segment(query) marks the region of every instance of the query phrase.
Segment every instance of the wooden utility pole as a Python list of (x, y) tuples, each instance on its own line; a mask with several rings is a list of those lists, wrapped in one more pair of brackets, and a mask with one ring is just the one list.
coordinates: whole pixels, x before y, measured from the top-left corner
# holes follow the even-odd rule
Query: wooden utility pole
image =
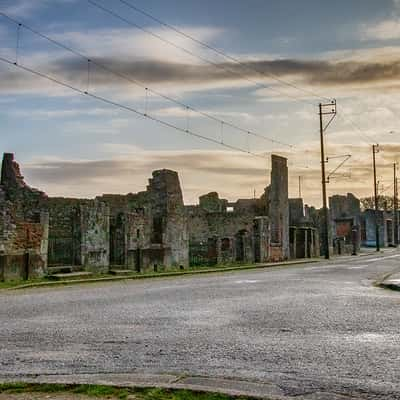
[(396, 161), (393, 165), (394, 179), (394, 188), (393, 209), (394, 214), (393, 219), (393, 242), (395, 247), (397, 247), (399, 243), (398, 230), (398, 200), (397, 179), (397, 164)]
[(376, 155), (379, 151), (379, 145), (377, 144), (372, 146), (373, 154), (373, 165), (374, 187), (374, 192), (375, 214), (375, 229), (376, 247), (376, 251), (379, 252), (380, 250), (379, 235), (379, 231), (378, 200), (378, 190), (376, 176)]
[[(326, 259), (330, 259), (329, 248), (329, 219), (327, 203), (327, 198), (326, 185), (327, 183), (325, 166), (327, 162), (325, 157), (324, 140), (324, 133), (326, 129), (332, 121), (336, 114), (336, 99), (330, 103), (326, 104), (319, 103), (320, 134), (321, 160), (322, 190), (322, 200), (323, 206), (322, 211), (323, 215), (322, 228), (322, 245), (323, 253)], [(331, 118), (325, 127), (323, 123), (323, 115), (331, 115)], [(327, 107), (331, 108), (327, 111), (325, 111)]]

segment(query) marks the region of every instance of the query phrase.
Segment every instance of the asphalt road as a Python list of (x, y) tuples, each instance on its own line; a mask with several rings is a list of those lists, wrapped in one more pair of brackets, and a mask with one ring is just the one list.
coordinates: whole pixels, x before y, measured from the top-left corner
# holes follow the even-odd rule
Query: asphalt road
[(400, 267), (400, 253), (387, 253), (379, 256), (345, 257), (331, 262), (230, 273), (135, 281), (0, 293), (0, 375), (20, 379), (29, 375), (141, 373), (237, 378), (272, 384), (285, 396), (309, 395), (319, 392), (352, 395), (357, 398), (380, 399), (400, 399), (400, 293), (374, 287), (372, 283), (377, 277)]

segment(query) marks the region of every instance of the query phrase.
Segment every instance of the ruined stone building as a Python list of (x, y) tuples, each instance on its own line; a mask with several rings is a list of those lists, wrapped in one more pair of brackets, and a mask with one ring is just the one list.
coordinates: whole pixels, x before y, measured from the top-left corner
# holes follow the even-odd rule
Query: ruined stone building
[[(361, 232), (360, 234), (361, 238), (361, 245), (368, 247), (376, 247), (376, 222), (378, 223), (379, 235), (379, 241), (380, 247), (384, 247), (395, 246), (395, 231), (396, 227), (394, 221), (394, 215), (392, 211), (379, 210), (375, 214), (375, 210), (367, 209), (362, 212), (360, 216)], [(399, 221), (399, 215), (397, 219)], [(399, 228), (397, 225), (397, 231)]]
[[(308, 257), (314, 255), (316, 247), (316, 238), (304, 225), (304, 221), (296, 221), (298, 231), (307, 233), (294, 235), (297, 250), (293, 251), (293, 242), (290, 238), (287, 159), (272, 155), (271, 183), (259, 199), (240, 199), (235, 202), (220, 199), (217, 193), (213, 192), (200, 197), (198, 206), (184, 206), (178, 173), (168, 170), (154, 171), (145, 191), (128, 195), (105, 194), (94, 199), (50, 198), (38, 190), (30, 188), (25, 182), (12, 154), (5, 154), (3, 159), (0, 190), (0, 280), (36, 278), (57, 271), (86, 271), (106, 274), (110, 269), (129, 270), (139, 272), (172, 269), (184, 269), (191, 265), (211, 265), (236, 262), (245, 263), (259, 263), (284, 260), (294, 257)], [(307, 250), (299, 250), (305, 243)]]
[(13, 154), (4, 154), (2, 163), (0, 187), (0, 280), (12, 280), (21, 278), (25, 279), (39, 277), (47, 272), (48, 232), (49, 226), (46, 195), (38, 190), (30, 188), (24, 181), (18, 165), (14, 160)]
[[(272, 155), (271, 182), (260, 199), (240, 199), (235, 202), (229, 202), (224, 199), (220, 199), (217, 193), (213, 192), (199, 197), (199, 206), (186, 206), (189, 226), (190, 262), (195, 265), (238, 262), (255, 263), (287, 260), (291, 258), (289, 228), (288, 170), (286, 158)], [(300, 251), (301, 257), (314, 256), (316, 250), (310, 246), (311, 253)], [(304, 235), (299, 241), (299, 247), (304, 246)]]
[(182, 194), (177, 173), (169, 170), (154, 171), (146, 191), (135, 194), (121, 195), (102, 195), (93, 200), (54, 198), (49, 199), (50, 224), (49, 235), (49, 265), (71, 264), (84, 266), (86, 270), (97, 272), (108, 272), (110, 267), (128, 269), (140, 272), (151, 270), (160, 270), (166, 267), (187, 268), (189, 262), (187, 225)]
[(343, 195), (334, 195), (329, 198), (330, 233), (330, 239), (333, 248), (333, 252), (337, 254), (350, 254), (359, 250), (361, 243), (361, 215), (360, 200), (350, 193), (345, 196)]
[(395, 229), (399, 229), (395, 225), (393, 211), (379, 210), (367, 209), (361, 212), (360, 200), (350, 193), (345, 196), (337, 195), (330, 197), (329, 201), (330, 211), (330, 221), (331, 241), (334, 251), (338, 254), (350, 253), (359, 250), (361, 246), (366, 247), (376, 247), (376, 223), (378, 224), (379, 236), (379, 243), (381, 247), (395, 246)]
[(320, 243), (319, 239), (320, 237), (317, 225), (314, 220), (310, 217), (310, 213), (305, 213), (308, 209), (303, 203), (303, 198), (295, 198), (293, 199), (289, 199), (289, 224), (290, 234), (289, 238), (290, 248), (290, 258), (294, 259), (299, 258), (310, 258), (319, 257), (320, 253)]

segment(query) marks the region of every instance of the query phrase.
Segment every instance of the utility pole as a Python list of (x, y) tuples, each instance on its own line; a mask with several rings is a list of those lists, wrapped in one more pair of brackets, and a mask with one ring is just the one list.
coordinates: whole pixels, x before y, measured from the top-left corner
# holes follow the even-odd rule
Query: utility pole
[(379, 145), (377, 144), (372, 146), (373, 154), (373, 165), (374, 187), (374, 192), (375, 214), (375, 229), (376, 247), (376, 251), (379, 252), (380, 251), (379, 234), (379, 226), (378, 205), (378, 190), (376, 176), (376, 155), (379, 151)]
[(299, 176), (298, 179), (299, 197), (300, 198), (302, 197), (301, 188), (301, 176)]
[(394, 189), (393, 210), (394, 214), (393, 221), (393, 226), (394, 224), (393, 233), (393, 242), (395, 247), (397, 247), (399, 243), (398, 230), (398, 203), (397, 172), (397, 165), (396, 161), (393, 165), (394, 177)]
[[(320, 134), (321, 158), (322, 191), (323, 213), (322, 231), (323, 235), (322, 239), (323, 252), (326, 259), (330, 259), (329, 248), (329, 220), (327, 202), (327, 198), (326, 185), (327, 183), (325, 167), (327, 161), (325, 157), (324, 140), (324, 133), (327, 128), (330, 124), (334, 118), (336, 114), (336, 100), (334, 100), (330, 103), (326, 104), (319, 103)], [(332, 115), (329, 121), (324, 128), (323, 118), (324, 115)], [(326, 109), (329, 107), (329, 110)]]

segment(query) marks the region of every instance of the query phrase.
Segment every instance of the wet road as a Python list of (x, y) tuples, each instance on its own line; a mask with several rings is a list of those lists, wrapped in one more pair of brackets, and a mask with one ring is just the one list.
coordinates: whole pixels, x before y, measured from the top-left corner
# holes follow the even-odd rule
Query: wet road
[(230, 273), (139, 281), (135, 281), (0, 293), (0, 376), (22, 377), (33, 374), (126, 373), (163, 373), (247, 379), (274, 384), (283, 394), (293, 396), (322, 392), (351, 394), (357, 398), (400, 399), (400, 293), (374, 287), (372, 283), (380, 275), (400, 268), (400, 253), (386, 253), (379, 256), (347, 257), (331, 262)]

